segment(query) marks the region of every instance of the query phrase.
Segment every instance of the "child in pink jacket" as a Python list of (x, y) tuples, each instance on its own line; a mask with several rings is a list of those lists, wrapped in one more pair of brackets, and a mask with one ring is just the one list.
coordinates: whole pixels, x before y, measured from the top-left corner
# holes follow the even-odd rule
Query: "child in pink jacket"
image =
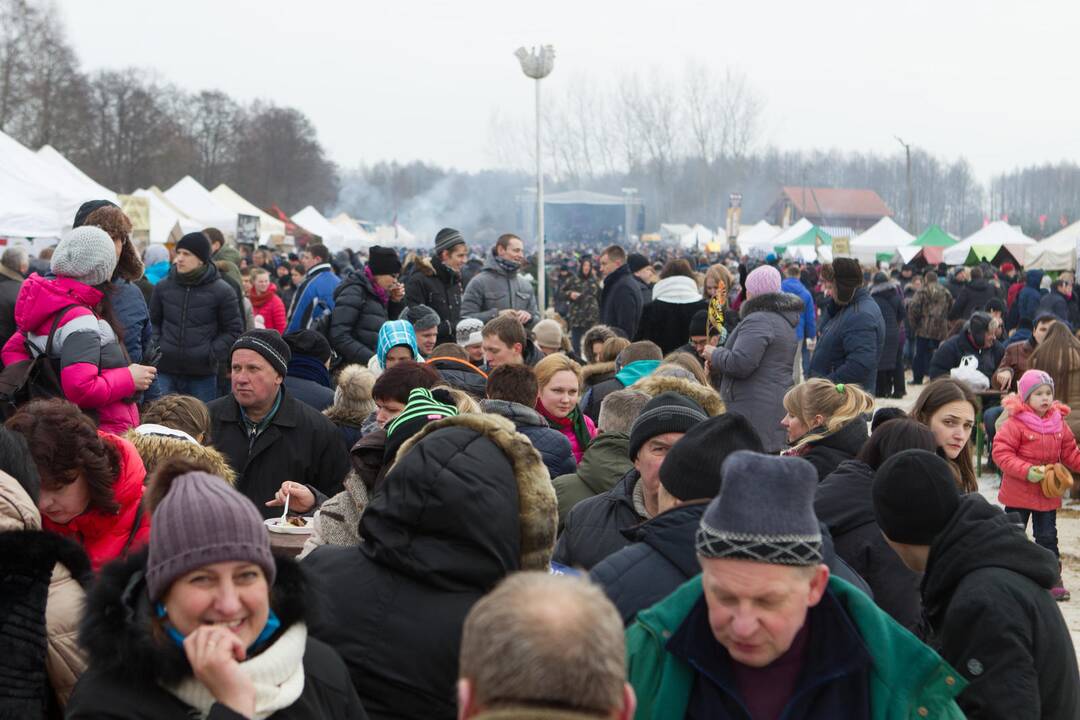
[[(1006, 512), (1018, 513), (1026, 527), (1030, 517), (1036, 542), (1059, 556), (1056, 523), (1056, 511), (1062, 504), (1060, 498), (1048, 498), (1043, 494), (1041, 482), (1044, 476), (1044, 466), (1061, 463), (1074, 472), (1080, 472), (1080, 452), (1070, 428), (1062, 419), (1071, 412), (1068, 407), (1054, 400), (1054, 381), (1046, 372), (1028, 369), (1019, 380), (1017, 393), (1006, 396), (1002, 404), (1010, 414), (993, 440), (992, 458), (1003, 474), (998, 500), (1004, 505)], [(1059, 576), (1052, 593), (1059, 602), (1070, 598)]]

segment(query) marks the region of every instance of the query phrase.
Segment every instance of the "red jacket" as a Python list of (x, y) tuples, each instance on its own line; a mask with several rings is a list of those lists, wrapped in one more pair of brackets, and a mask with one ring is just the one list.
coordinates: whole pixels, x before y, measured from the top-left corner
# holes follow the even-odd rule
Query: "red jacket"
[(1021, 290), (1025, 287), (1025, 283), (1023, 281), (1019, 281), (1012, 284), (1007, 291), (1007, 308), (1011, 309)]
[(249, 297), (252, 303), (253, 316), (263, 316), (265, 328), (277, 330), (281, 334), (285, 334), (286, 324), (286, 310), (283, 302), (277, 294), (277, 286), (271, 282), (266, 293), (260, 296), (252, 287)]
[(1039, 418), (1015, 393), (1005, 397), (1002, 403), (1010, 415), (994, 437), (992, 457), (1003, 474), (998, 500), (1005, 506), (1040, 511), (1055, 510), (1061, 507), (1061, 498), (1048, 498), (1043, 495), (1040, 483), (1029, 482), (1026, 478), (1028, 470), (1033, 466), (1050, 464), (1060, 462), (1074, 472), (1080, 472), (1080, 453), (1071, 430), (1063, 420), (1071, 409), (1056, 401), (1045, 418)]
[[(81, 544), (88, 555), (93, 569), (97, 571), (105, 564), (121, 556), (128, 541), (143, 494), (146, 469), (133, 444), (120, 437), (99, 431), (99, 436), (118, 450), (120, 454), (120, 470), (113, 487), (114, 500), (121, 506), (116, 514), (106, 513), (97, 509), (90, 509), (65, 524), (55, 523), (42, 516), (43, 529), (68, 537)], [(146, 545), (150, 534), (150, 514), (144, 508), (132, 541), (128, 548), (129, 552)]]

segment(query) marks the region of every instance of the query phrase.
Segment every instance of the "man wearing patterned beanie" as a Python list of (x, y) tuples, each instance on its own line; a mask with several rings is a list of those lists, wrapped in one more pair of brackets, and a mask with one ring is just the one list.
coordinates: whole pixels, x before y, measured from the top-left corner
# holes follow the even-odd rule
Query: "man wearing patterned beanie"
[(302, 513), (313, 511), (322, 501), (338, 492), (350, 466), (348, 451), (335, 425), (317, 410), (293, 396), (283, 384), (291, 358), (291, 348), (275, 330), (255, 329), (241, 335), (230, 351), (232, 393), (209, 404), (213, 444), (224, 455), (237, 476), (236, 487), (256, 504), (265, 517), (274, 517), (288, 494), (290, 510)]
[(433, 345), (456, 341), (455, 328), (461, 317), (461, 306), (463, 291), (461, 271), (468, 259), (469, 252), (463, 234), (452, 228), (443, 228), (436, 234), (431, 259), (418, 256), (414, 265), (414, 270), (405, 283), (405, 300), (410, 307), (423, 305), (433, 309), (439, 318), (437, 339)]
[(638, 718), (666, 717), (861, 719), (876, 717), (964, 718), (954, 699), (966, 683), (949, 665), (881, 610), (867, 596), (830, 574), (823, 562), (822, 536), (812, 505), (818, 477), (812, 466), (802, 459), (738, 451), (723, 461), (721, 492), (706, 508), (697, 532), (696, 545), (702, 573), (662, 601), (641, 613), (627, 632), (628, 674), (639, 702)]
[(553, 560), (568, 567), (580, 567), (588, 570), (610, 555), (627, 546), (631, 542), (623, 531), (653, 517), (659, 513), (660, 468), (669, 449), (693, 427), (707, 419), (707, 414), (697, 402), (676, 392), (667, 392), (657, 395), (647, 403), (632, 425), (629, 437), (628, 454), (634, 465), (610, 491), (581, 501), (566, 515), (563, 531), (557, 543)]

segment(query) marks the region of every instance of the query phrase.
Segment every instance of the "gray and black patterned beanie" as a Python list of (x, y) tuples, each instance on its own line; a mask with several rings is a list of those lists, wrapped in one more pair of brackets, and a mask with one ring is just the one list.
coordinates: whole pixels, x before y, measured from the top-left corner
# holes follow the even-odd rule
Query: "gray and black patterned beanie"
[(797, 457), (780, 457), (739, 450), (728, 457), (721, 467), (722, 483), (720, 493), (707, 507), (696, 534), (696, 548), (698, 555), (705, 558), (750, 560), (764, 563), (797, 566), (813, 566), (823, 562), (821, 530), (812, 505), (818, 481), (816, 470), (808, 461)]

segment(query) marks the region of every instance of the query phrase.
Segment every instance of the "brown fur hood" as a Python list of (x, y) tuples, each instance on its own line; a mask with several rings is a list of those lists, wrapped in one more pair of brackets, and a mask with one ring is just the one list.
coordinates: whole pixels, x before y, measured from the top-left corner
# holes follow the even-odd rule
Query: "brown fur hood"
[(704, 409), (709, 416), (716, 416), (725, 412), (725, 408), (718, 392), (695, 381), (677, 377), (651, 375), (637, 381), (631, 387), (653, 397), (665, 392), (676, 392), (694, 400)]
[(205, 464), (214, 474), (223, 478), (231, 485), (235, 484), (236, 477), (234, 472), (220, 452), (214, 448), (196, 444), (180, 438), (158, 435), (141, 434), (132, 429), (125, 433), (123, 437), (134, 445), (146, 468), (148, 478), (156, 467), (170, 457), (177, 456)]
[(609, 375), (613, 376), (617, 370), (615, 361), (609, 362), (599, 362), (586, 365), (582, 367), (582, 377), (584, 385), (589, 385), (596, 381), (594, 379), (605, 375)]
[(416, 256), (414, 263), (414, 271), (417, 271), (428, 277), (432, 277), (436, 275), (436, 272), (430, 258), (423, 256)]
[(527, 437), (517, 432), (510, 421), (499, 416), (484, 413), (480, 414), (464, 414), (430, 423), (401, 446), (394, 462), (397, 462), (424, 438), (442, 428), (458, 426), (470, 429), (486, 437), (504, 453), (512, 466), (517, 483), (519, 500), (520, 558), (521, 570), (547, 570), (554, 547), (557, 522), (557, 499), (549, 474), (539, 454)]

